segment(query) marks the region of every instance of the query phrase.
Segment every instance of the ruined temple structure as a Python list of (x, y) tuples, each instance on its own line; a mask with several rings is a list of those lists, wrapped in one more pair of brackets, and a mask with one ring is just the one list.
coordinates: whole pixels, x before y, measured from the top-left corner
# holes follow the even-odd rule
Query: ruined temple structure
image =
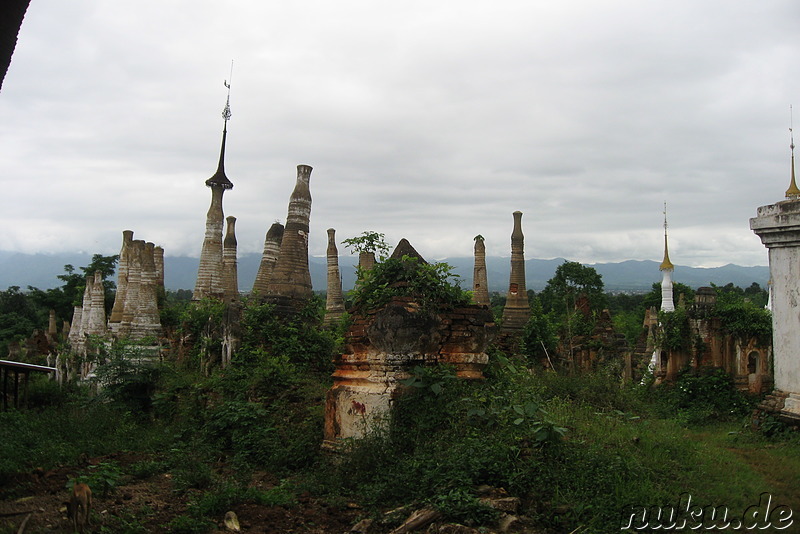
[[(353, 321), (346, 335), (344, 353), (335, 358), (334, 382), (326, 397), (323, 448), (335, 450), (342, 439), (362, 437), (369, 426), (387, 420), (395, 397), (402, 393), (401, 380), (409, 378), (409, 372), (414, 366), (447, 363), (455, 368), (457, 376), (467, 379), (482, 378), (482, 369), (488, 361), (486, 350), (496, 331), (491, 312), (484, 306), (473, 305), (452, 309), (426, 310), (415, 296), (394, 296), (388, 303), (371, 310), (357, 309), (351, 310)], [(410, 257), (413, 247), (407, 246), (405, 255)]]
[(480, 235), (474, 238), (475, 243), (474, 248), (473, 294), (473, 299), (477, 304), (489, 306), (490, 300), (488, 289), (488, 278), (486, 266), (484, 238)]
[(789, 187), (785, 193), (785, 200), (770, 205), (759, 207), (755, 218), (750, 219), (750, 227), (759, 237), (768, 250), (771, 286), (771, 302), (774, 350), (774, 390), (767, 398), (761, 407), (767, 411), (775, 413), (779, 418), (800, 424), (800, 334), (800, 298), (800, 202), (800, 190), (797, 186), (794, 159), (794, 142), (791, 138), (791, 178)]
[(280, 252), (271, 274), (267, 290), (267, 299), (276, 303), (279, 309), (289, 312), (302, 306), (305, 301), (312, 296), (312, 287), (308, 259), (308, 247), (309, 225), (312, 201), (309, 184), (312, 167), (307, 165), (298, 165), (296, 183), (290, 198), (286, 222), (281, 242)]
[(345, 308), (342, 290), (342, 283), (339, 266), (338, 255), (338, 251), (335, 239), (335, 229), (329, 228), (327, 231), (328, 238), (327, 255), (327, 283), (326, 310), (323, 325), (329, 327), (337, 323), (345, 313)]
[(225, 174), (224, 163), (227, 129), (227, 123), (231, 115), (229, 103), (230, 89), (228, 86), (228, 99), (222, 114), (224, 121), (223, 133), (217, 172), (204, 183), (211, 189), (212, 197), (206, 220), (206, 227), (196, 282), (192, 299), (214, 298), (225, 300), (225, 291), (226, 287), (223, 263), (223, 236), (224, 216), (222, 203), (224, 192), (233, 188), (233, 184)]
[(127, 337), (133, 340), (139, 340), (150, 337), (159, 337), (162, 333), (158, 303), (159, 296), (164, 292), (163, 248), (156, 246), (152, 243), (133, 239), (134, 232), (126, 229), (123, 233), (123, 239), (118, 268), (117, 290), (112, 310), (108, 320), (108, 329), (117, 337)]
[[(653, 372), (657, 382), (676, 380), (681, 369), (722, 368), (732, 377), (737, 388), (741, 390), (757, 394), (771, 390), (773, 381), (772, 375), (773, 355), (771, 343), (761, 344), (757, 338), (743, 339), (723, 331), (720, 319), (712, 313), (716, 302), (716, 293), (713, 288), (702, 287), (697, 289), (693, 304), (687, 305), (679, 303), (678, 308), (685, 308), (688, 319), (689, 337), (692, 341), (690, 348), (683, 350), (668, 350), (654, 343), (655, 365)], [(661, 326), (651, 319), (654, 337), (659, 338), (658, 332)]]
[(519, 336), (530, 318), (530, 309), (526, 287), (526, 281), (524, 251), (524, 236), (522, 230), (522, 212), (516, 210), (513, 214), (514, 222), (511, 238), (511, 261), (510, 280), (506, 303), (503, 312), (502, 332), (507, 338)]
[(280, 222), (275, 222), (270, 227), (266, 235), (262, 257), (252, 290), (253, 295), (266, 295), (268, 290), (269, 281), (276, 262), (280, 253), (281, 244), (284, 232), (284, 227)]

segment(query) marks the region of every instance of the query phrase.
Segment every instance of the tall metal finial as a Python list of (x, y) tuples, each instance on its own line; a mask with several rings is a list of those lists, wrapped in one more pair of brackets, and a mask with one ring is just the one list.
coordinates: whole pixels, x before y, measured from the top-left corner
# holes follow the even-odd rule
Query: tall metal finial
[(223, 120), (227, 123), (231, 116), (230, 103), (230, 90), (232, 78), (233, 62), (232, 59), (231, 64), (230, 75), (228, 80), (224, 80), (224, 85), (227, 89), (227, 95), (226, 104), (223, 110), (222, 114)]
[(228, 80), (224, 80), (224, 84), (227, 89), (227, 95), (226, 104), (223, 110), (222, 115), (224, 122), (223, 133), (219, 159), (218, 168), (215, 174), (205, 182), (208, 187), (218, 187), (224, 189), (232, 189), (234, 184), (226, 177), (224, 166), (225, 151), (227, 134), (227, 121), (231, 118), (230, 103), (230, 81), (232, 78), (233, 60), (232, 59), (230, 77)]
[(793, 140), (793, 126), (792, 107), (790, 104), (790, 125), (789, 129), (790, 137), (791, 163), (791, 180), (790, 185), (785, 194), (787, 199), (795, 200), (800, 198), (800, 188), (797, 187), (795, 174), (794, 151), (795, 146)]
[(665, 200), (664, 205), (664, 212), (663, 210), (664, 218), (664, 225), (665, 237), (667, 233), (667, 226), (668, 228), (667, 219), (667, 204)]

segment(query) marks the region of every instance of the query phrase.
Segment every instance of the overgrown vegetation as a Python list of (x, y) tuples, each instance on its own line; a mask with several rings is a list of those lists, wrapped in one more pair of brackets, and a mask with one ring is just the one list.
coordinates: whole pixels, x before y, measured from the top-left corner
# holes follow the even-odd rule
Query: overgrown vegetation
[(366, 311), (378, 308), (386, 304), (395, 296), (413, 296), (423, 309), (431, 312), (436, 309), (446, 309), (470, 304), (471, 294), (464, 290), (456, 283), (457, 275), (452, 274), (452, 267), (443, 263), (428, 264), (414, 257), (405, 256), (399, 259), (389, 259), (364, 272), (358, 285), (351, 294), (354, 306)]
[[(323, 303), (317, 298), (290, 320), (278, 316), (271, 305), (245, 301), (240, 313), (241, 345), (230, 365), (203, 365), (204, 354), (218, 350), (225, 309), (218, 301), (188, 302), (167, 294), (164, 316), (187, 343), (185, 356), (158, 363), (137, 345), (123, 342), (97, 347), (103, 363), (96, 372), (99, 395), (77, 384), (60, 390), (38, 377), (32, 385), (34, 410), (0, 413), (0, 485), (4, 499), (23, 497), (25, 487), (11, 483), (20, 473), (71, 465), (71, 480), (88, 482), (102, 500), (133, 480), (169, 480), (170, 497), (186, 504), (179, 514), (154, 525), (154, 510), (143, 508), (102, 520), (106, 532), (210, 533), (226, 511), (247, 505), (295, 510), (311, 495), (334, 506), (355, 502), (364, 517), (376, 518), (375, 532), (390, 531), (417, 507), (433, 506), (446, 520), (474, 526), (490, 526), (500, 514), (480, 499), (487, 487), (521, 499), (521, 512), (537, 531), (596, 533), (619, 531), (621, 512), (631, 505), (654, 506), (675, 502), (679, 495), (689, 491), (698, 502), (744, 511), (762, 491), (785, 492), (787, 488), (762, 473), (785, 470), (800, 476), (800, 463), (786, 460), (800, 456), (800, 438), (773, 419), (762, 422), (763, 434), (751, 432), (748, 426), (753, 399), (735, 391), (729, 376), (720, 371), (682, 372), (675, 384), (651, 388), (646, 384), (621, 382), (618, 360), (584, 374), (554, 372), (543, 365), (566, 329), (581, 329), (565, 319), (583, 289), (591, 288), (590, 310), (613, 302), (589, 271), (564, 272), (565, 284), (554, 280), (549, 307), (531, 293), (532, 318), (523, 335), (522, 357), (491, 348), (484, 380), (461, 381), (448, 366), (414, 368), (402, 385), (389, 420), (335, 455), (321, 454), (324, 397), (331, 384), (331, 358), (341, 347), (343, 330), (321, 330)], [(448, 268), (405, 258), (382, 262), (366, 274), (354, 295), (355, 304), (367, 310), (383, 305), (394, 296), (413, 295), (429, 308), (468, 305), (470, 295), (455, 284)], [(730, 333), (757, 337), (764, 323), (761, 311), (738, 312), (755, 304), (722, 297), (715, 310)], [(663, 317), (665, 340), (673, 350), (686, 349), (686, 311), (682, 307)], [(732, 455), (741, 450), (760, 455), (758, 470)], [(137, 461), (128, 464), (105, 457), (119, 451), (137, 452)], [(273, 482), (267, 487), (253, 484), (254, 477), (267, 474)], [(637, 311), (647, 302), (644, 298), (629, 300)], [(568, 282), (577, 275), (587, 275), (584, 285)]]

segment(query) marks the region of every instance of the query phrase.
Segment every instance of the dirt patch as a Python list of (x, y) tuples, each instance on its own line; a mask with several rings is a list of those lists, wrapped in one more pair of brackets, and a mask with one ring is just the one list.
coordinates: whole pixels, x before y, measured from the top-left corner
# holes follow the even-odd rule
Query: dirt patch
[[(90, 466), (114, 461), (124, 468), (144, 459), (142, 455), (121, 453), (85, 461), (85, 465), (76, 467), (64, 467), (45, 472), (41, 470), (15, 476), (0, 489), (0, 533), (15, 532), (30, 513), (25, 530), (26, 534), (61, 532), (71, 532), (66, 506), (69, 496), (67, 482)], [(186, 513), (189, 501), (197, 492), (176, 493), (171, 474), (159, 473), (143, 479), (124, 478), (111, 495), (105, 496), (94, 494), (90, 532), (100, 532), (105, 527), (105, 532), (152, 533), (169, 532), (168, 525), (173, 519)], [(238, 516), (243, 533), (313, 533), (346, 532), (358, 521), (358, 510), (335, 506), (306, 494), (300, 496), (295, 506), (262, 506), (254, 504), (241, 504), (231, 508)], [(278, 484), (278, 480), (268, 474), (263, 473), (254, 478), (254, 485), (263, 490)], [(223, 529), (223, 515), (215, 519), (219, 529)]]

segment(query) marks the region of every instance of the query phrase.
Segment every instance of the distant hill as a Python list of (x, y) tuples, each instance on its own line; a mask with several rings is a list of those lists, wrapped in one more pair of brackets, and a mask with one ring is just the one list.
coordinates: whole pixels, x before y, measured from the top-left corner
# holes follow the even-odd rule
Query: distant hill
[[(57, 275), (64, 273), (64, 264), (72, 264), (76, 269), (91, 262), (91, 254), (25, 254), (0, 251), (0, 289), (15, 285), (25, 289), (28, 285), (44, 289), (59, 287)], [(703, 286), (732, 284), (745, 288), (755, 282), (765, 288), (769, 279), (769, 269), (765, 266), (746, 267), (730, 264), (716, 268), (699, 268), (676, 266), (673, 279), (694, 288)], [(616, 263), (589, 264), (602, 276), (607, 291), (645, 292), (661, 280), (658, 261), (628, 261)], [(199, 262), (198, 258), (166, 256), (165, 261), (165, 283), (168, 289), (193, 289)], [(526, 261), (527, 289), (542, 290), (557, 268), (565, 259), (557, 258), (548, 260), (530, 259)], [(510, 258), (486, 257), (489, 291), (505, 291), (508, 285)], [(241, 291), (250, 291), (260, 262), (260, 254), (250, 253), (239, 256), (239, 281)], [(443, 260), (453, 266), (456, 274), (460, 275), (462, 288), (470, 288), (472, 283), (473, 257), (456, 257)], [(311, 257), (309, 262), (314, 290), (325, 290), (327, 281), (327, 266), (325, 257)], [(356, 256), (341, 256), (340, 269), (345, 290), (352, 288), (355, 281)]]

